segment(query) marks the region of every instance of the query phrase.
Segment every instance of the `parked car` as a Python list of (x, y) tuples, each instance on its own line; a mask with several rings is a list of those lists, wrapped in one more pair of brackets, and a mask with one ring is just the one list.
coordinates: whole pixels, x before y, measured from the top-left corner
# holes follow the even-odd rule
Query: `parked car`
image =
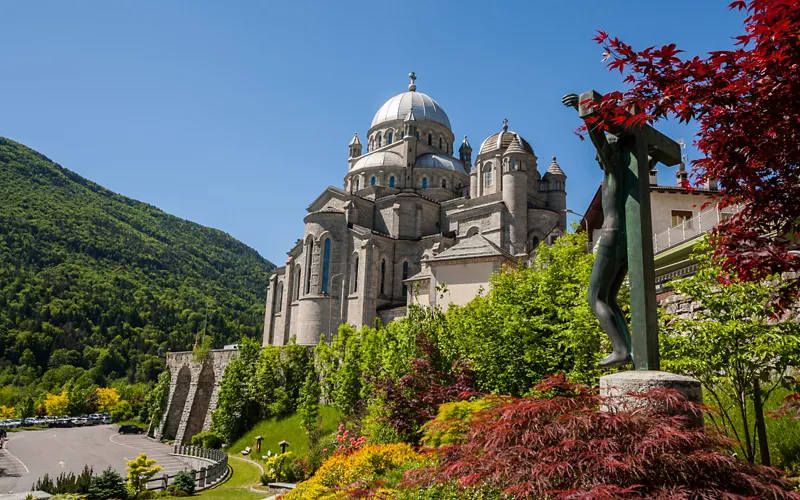
[(56, 419), (56, 423), (55, 426), (57, 427), (70, 428), (75, 426), (75, 425), (72, 418), (68, 417), (60, 417)]
[(127, 424), (119, 427), (118, 434), (142, 434), (147, 431), (145, 429), (132, 424)]

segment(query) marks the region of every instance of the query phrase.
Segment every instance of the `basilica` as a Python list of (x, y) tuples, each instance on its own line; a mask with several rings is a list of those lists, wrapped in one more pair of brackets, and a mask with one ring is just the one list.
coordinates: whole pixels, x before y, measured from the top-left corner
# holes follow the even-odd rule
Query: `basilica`
[(363, 142), (356, 132), (349, 145), (349, 157), (342, 188), (329, 186), (307, 207), (302, 238), (289, 250), (286, 265), (275, 270), (269, 279), (263, 344), (283, 345), (293, 336), (300, 345), (316, 345), (323, 334), (328, 340), (343, 322), (358, 327), (403, 316), (410, 304), (429, 306), (466, 303), (489, 286), (490, 275), (504, 265), (513, 266), (528, 263), (538, 244), (548, 244), (566, 231), (566, 176), (554, 157), (542, 176), (531, 144), (504, 122), (500, 131), (483, 140), (475, 156), (466, 135), (455, 152), (455, 136), (445, 110), (434, 99), (417, 90), (414, 72), (408, 90), (388, 99), (375, 113)]

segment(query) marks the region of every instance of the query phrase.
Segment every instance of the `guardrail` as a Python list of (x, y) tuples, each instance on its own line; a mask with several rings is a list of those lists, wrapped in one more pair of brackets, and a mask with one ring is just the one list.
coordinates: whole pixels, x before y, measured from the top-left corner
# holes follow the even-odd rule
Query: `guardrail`
[[(224, 451), (213, 449), (209, 449), (193, 446), (174, 445), (174, 455), (195, 458), (209, 461), (210, 465), (202, 467), (198, 470), (194, 470), (189, 471), (194, 477), (196, 490), (201, 490), (209, 487), (220, 481), (226, 477), (228, 472), (228, 455)], [(169, 485), (173, 483), (177, 473), (172, 475), (164, 474), (160, 477), (149, 480), (147, 484), (147, 490), (160, 491), (166, 490)]]
[(721, 211), (717, 205), (705, 211), (700, 212), (697, 216), (687, 219), (682, 223), (668, 229), (654, 236), (654, 254), (695, 238), (706, 232), (710, 231), (723, 220), (735, 213), (739, 211), (738, 207), (730, 206)]

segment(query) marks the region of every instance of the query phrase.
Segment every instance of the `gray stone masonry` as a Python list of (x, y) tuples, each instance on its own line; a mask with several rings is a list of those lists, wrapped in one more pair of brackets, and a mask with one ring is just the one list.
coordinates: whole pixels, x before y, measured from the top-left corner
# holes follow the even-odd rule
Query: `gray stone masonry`
[[(703, 403), (702, 387), (699, 381), (691, 377), (659, 371), (641, 370), (631, 370), (600, 377), (600, 396), (605, 398), (601, 409), (605, 411), (622, 411), (635, 409), (640, 407), (647, 402), (641, 398), (634, 396), (646, 393), (655, 388), (673, 389), (684, 395), (688, 400), (699, 404)], [(696, 424), (702, 424), (703, 416), (699, 415), (692, 415), (696, 420)], [(674, 408), (664, 408), (668, 412), (673, 412)]]
[(171, 375), (168, 402), (159, 425), (155, 432), (154, 438), (174, 439), (176, 443), (182, 444), (190, 442), (192, 435), (210, 429), (211, 414), (216, 408), (219, 390), (219, 384), (229, 361), (238, 352), (234, 350), (212, 350), (205, 363), (196, 363), (192, 352), (168, 353), (166, 365)]

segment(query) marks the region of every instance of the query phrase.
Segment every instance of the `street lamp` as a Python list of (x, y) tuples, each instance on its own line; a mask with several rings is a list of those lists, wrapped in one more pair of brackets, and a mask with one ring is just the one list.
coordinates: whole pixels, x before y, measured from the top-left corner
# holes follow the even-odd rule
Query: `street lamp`
[(586, 220), (585, 214), (580, 214), (569, 209), (562, 210), (566, 213), (568, 213), (581, 217), (583, 223), (584, 222), (585, 224), (585, 230), (588, 235), (588, 220)]
[[(328, 337), (327, 341), (330, 343), (332, 340), (331, 328), (332, 320), (332, 294), (325, 292), (328, 297), (329, 307)], [(332, 288), (335, 278), (343, 276), (344, 273), (338, 273), (331, 276), (330, 280)], [(344, 293), (340, 286), (340, 297)]]

